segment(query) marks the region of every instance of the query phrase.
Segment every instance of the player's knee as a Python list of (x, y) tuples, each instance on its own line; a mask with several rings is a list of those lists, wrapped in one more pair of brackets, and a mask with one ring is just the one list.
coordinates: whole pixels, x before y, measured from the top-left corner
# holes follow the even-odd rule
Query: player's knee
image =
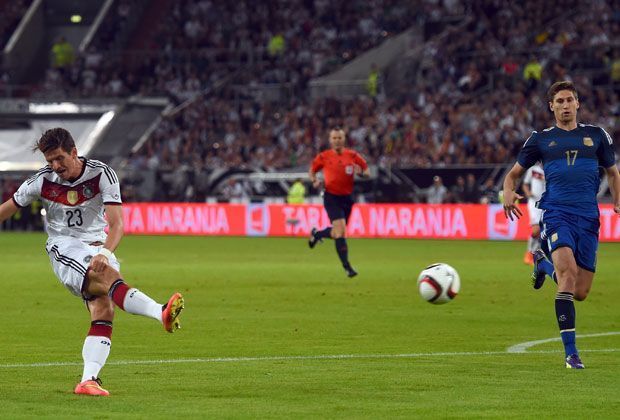
[(574, 295), (574, 299), (578, 301), (585, 301), (589, 293), (589, 291), (576, 291), (576, 292)]
[(105, 296), (98, 296), (93, 300), (88, 303), (89, 309), (91, 313), (91, 318), (94, 320), (105, 320), (112, 321), (114, 317), (114, 306), (113, 302), (109, 297)]
[(340, 223), (337, 223), (332, 226), (332, 238), (335, 239), (341, 238), (345, 236), (345, 230), (344, 226)]
[(576, 289), (577, 279), (577, 274), (576, 270), (568, 269), (563, 270), (556, 268), (555, 272), (558, 280), (558, 284), (560, 288), (566, 291), (573, 291)]
[(89, 283), (100, 286), (103, 290), (107, 291), (114, 281), (120, 278), (120, 273), (112, 267), (108, 265), (101, 271), (88, 270)]

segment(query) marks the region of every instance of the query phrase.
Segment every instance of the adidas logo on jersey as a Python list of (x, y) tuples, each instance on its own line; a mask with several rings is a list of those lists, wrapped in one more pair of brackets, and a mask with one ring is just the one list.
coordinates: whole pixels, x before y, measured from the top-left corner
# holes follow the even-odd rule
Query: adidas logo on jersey
[(551, 141), (548, 145), (548, 147), (553, 147), (557, 145), (558, 144), (554, 141)]

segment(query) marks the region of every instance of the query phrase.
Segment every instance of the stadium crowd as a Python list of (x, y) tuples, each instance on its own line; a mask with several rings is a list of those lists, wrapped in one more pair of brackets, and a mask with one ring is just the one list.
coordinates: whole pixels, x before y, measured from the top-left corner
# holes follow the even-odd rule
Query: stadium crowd
[[(556, 24), (552, 24), (558, 8), (530, 0), (523, 9), (513, 5), (487, 1), (475, 2), (475, 17), (464, 30), (458, 26), (431, 40), (425, 54), (422, 74), (410, 90), (397, 97), (379, 101), (363, 97), (348, 100), (324, 99), (313, 102), (294, 99), (290, 103), (276, 104), (248, 100), (236, 101), (223, 95), (195, 102), (181, 114), (163, 121), (140, 153), (131, 158), (137, 162), (155, 161), (159, 165), (174, 167), (180, 162), (200, 162), (210, 168), (252, 166), (276, 169), (306, 166), (313, 155), (325, 142), (328, 128), (337, 124), (347, 128), (351, 145), (379, 165), (416, 166), (508, 162), (533, 129), (545, 127), (551, 122), (546, 108), (545, 87), (555, 80), (567, 78), (575, 82), (581, 94), (581, 120), (606, 126), (613, 134), (620, 129), (618, 91), (606, 88), (618, 80), (612, 65), (619, 48), (610, 41), (619, 37), (620, 15), (612, 13), (608, 3), (598, 2), (585, 10), (576, 2), (568, 0), (563, 3), (568, 13)], [(537, 62), (536, 55), (546, 58)]]
[(21, 19), (25, 14), (32, 1), (33, 0), (16, 0), (12, 1), (5, 1), (1, 6), (2, 13), (0, 13), (0, 50), (3, 50), (7, 44), (11, 36), (17, 27)]
[[(296, 86), (295, 94), (286, 102), (269, 102), (248, 96), (240, 99), (238, 93), (227, 87), (217, 94), (198, 98), (181, 112), (163, 119), (140, 151), (128, 157), (129, 174), (149, 169), (161, 173), (176, 173), (168, 183), (197, 182), (203, 174), (228, 168), (276, 170), (306, 168), (314, 154), (326, 145), (328, 129), (336, 124), (346, 128), (350, 145), (380, 167), (426, 167), (456, 164), (489, 164), (509, 162), (532, 130), (548, 126), (552, 122), (546, 106), (545, 88), (557, 79), (573, 79), (581, 95), (580, 120), (604, 126), (617, 138), (620, 133), (620, 46), (620, 15), (616, 0), (587, 3), (569, 0), (547, 3), (530, 0), (517, 4), (489, 0), (461, 1), (421, 0), (416, 7), (405, 7), (406, 2), (398, 0), (357, 1), (340, 3), (323, 0), (268, 1), (255, 8), (246, 0), (232, 4), (202, 0), (171, 2), (171, 8), (147, 40), (151, 48), (157, 45), (157, 54), (151, 54), (137, 66), (128, 59), (124, 68), (118, 60), (122, 57), (106, 50), (105, 45), (119, 45), (118, 36), (127, 39), (131, 24), (120, 18), (119, 30), (104, 32), (84, 57), (79, 57), (60, 83), (50, 84), (63, 87), (66, 94), (81, 96), (110, 96), (168, 94), (178, 103), (233, 73), (237, 84), (290, 83)], [(387, 97), (307, 100), (307, 80), (331, 70), (415, 22), (429, 28), (454, 15), (463, 18), (429, 33), (418, 68), (407, 87)], [(121, 0), (117, 5), (120, 17), (144, 8), (140, 0)], [(167, 199), (186, 199), (181, 187)]]
[(331, 2), (327, 0), (273, 0), (258, 2), (243, 0), (232, 3), (203, 0), (186, 0), (167, 3), (170, 8), (154, 28), (148, 28), (144, 50), (122, 52), (119, 46), (126, 42), (130, 31), (129, 16), (140, 15), (145, 7), (142, 0), (123, 0), (118, 2), (116, 11), (108, 23), (101, 26), (92, 48), (76, 60), (68, 71), (61, 74), (50, 69), (42, 93), (59, 92), (72, 96), (126, 96), (132, 94), (151, 95), (168, 95), (177, 100), (183, 100), (233, 73), (237, 84), (262, 84), (285, 83), (295, 87), (295, 92), (302, 95), (308, 81), (312, 78), (329, 72), (392, 35), (406, 29), (415, 17), (416, 7), (406, 0), (357, 0), (345, 2)]

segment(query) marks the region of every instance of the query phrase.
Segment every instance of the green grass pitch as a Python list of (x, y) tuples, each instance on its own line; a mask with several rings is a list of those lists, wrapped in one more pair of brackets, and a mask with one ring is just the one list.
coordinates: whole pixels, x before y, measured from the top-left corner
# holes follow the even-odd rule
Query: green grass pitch
[[(125, 280), (163, 303), (174, 290), (183, 292), (187, 300), (181, 330), (170, 336), (154, 321), (117, 311), (110, 358), (101, 375), (110, 398), (77, 397), (71, 393), (81, 374), (81, 347), (90, 322), (83, 304), (60, 285), (52, 273), (44, 248), (45, 235), (0, 233), (0, 259), (3, 306), (0, 330), (0, 417), (195, 418), (617, 418), (620, 408), (620, 278), (620, 244), (601, 244), (597, 276), (589, 299), (576, 305), (578, 334), (619, 333), (577, 339), (587, 369), (575, 372), (564, 368), (560, 342), (549, 342), (533, 346), (523, 354), (508, 354), (505, 349), (518, 343), (558, 337), (553, 304), (555, 289), (549, 282), (537, 292), (529, 284), (529, 268), (521, 262), (524, 243), (396, 240), (349, 240), (351, 261), (361, 275), (349, 280), (339, 265), (332, 241), (308, 250), (305, 239), (274, 238), (126, 237), (118, 251)], [(422, 267), (441, 260), (456, 267), (462, 279), (462, 291), (453, 303), (437, 306), (426, 303), (417, 295), (416, 278)]]

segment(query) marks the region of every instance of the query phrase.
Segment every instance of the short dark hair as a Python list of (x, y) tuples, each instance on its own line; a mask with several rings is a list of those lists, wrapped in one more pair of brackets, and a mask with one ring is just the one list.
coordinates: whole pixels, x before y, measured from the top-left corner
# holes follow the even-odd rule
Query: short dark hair
[(553, 102), (554, 97), (558, 92), (563, 90), (567, 90), (571, 91), (574, 95), (575, 99), (578, 99), (578, 94), (576, 89), (574, 85), (571, 81), (558, 81), (552, 85), (549, 89), (547, 93), (547, 97), (549, 102)]
[(43, 153), (60, 148), (69, 154), (75, 147), (75, 142), (71, 135), (66, 129), (58, 127), (50, 129), (44, 132), (40, 139), (35, 144), (33, 151), (39, 150)]

